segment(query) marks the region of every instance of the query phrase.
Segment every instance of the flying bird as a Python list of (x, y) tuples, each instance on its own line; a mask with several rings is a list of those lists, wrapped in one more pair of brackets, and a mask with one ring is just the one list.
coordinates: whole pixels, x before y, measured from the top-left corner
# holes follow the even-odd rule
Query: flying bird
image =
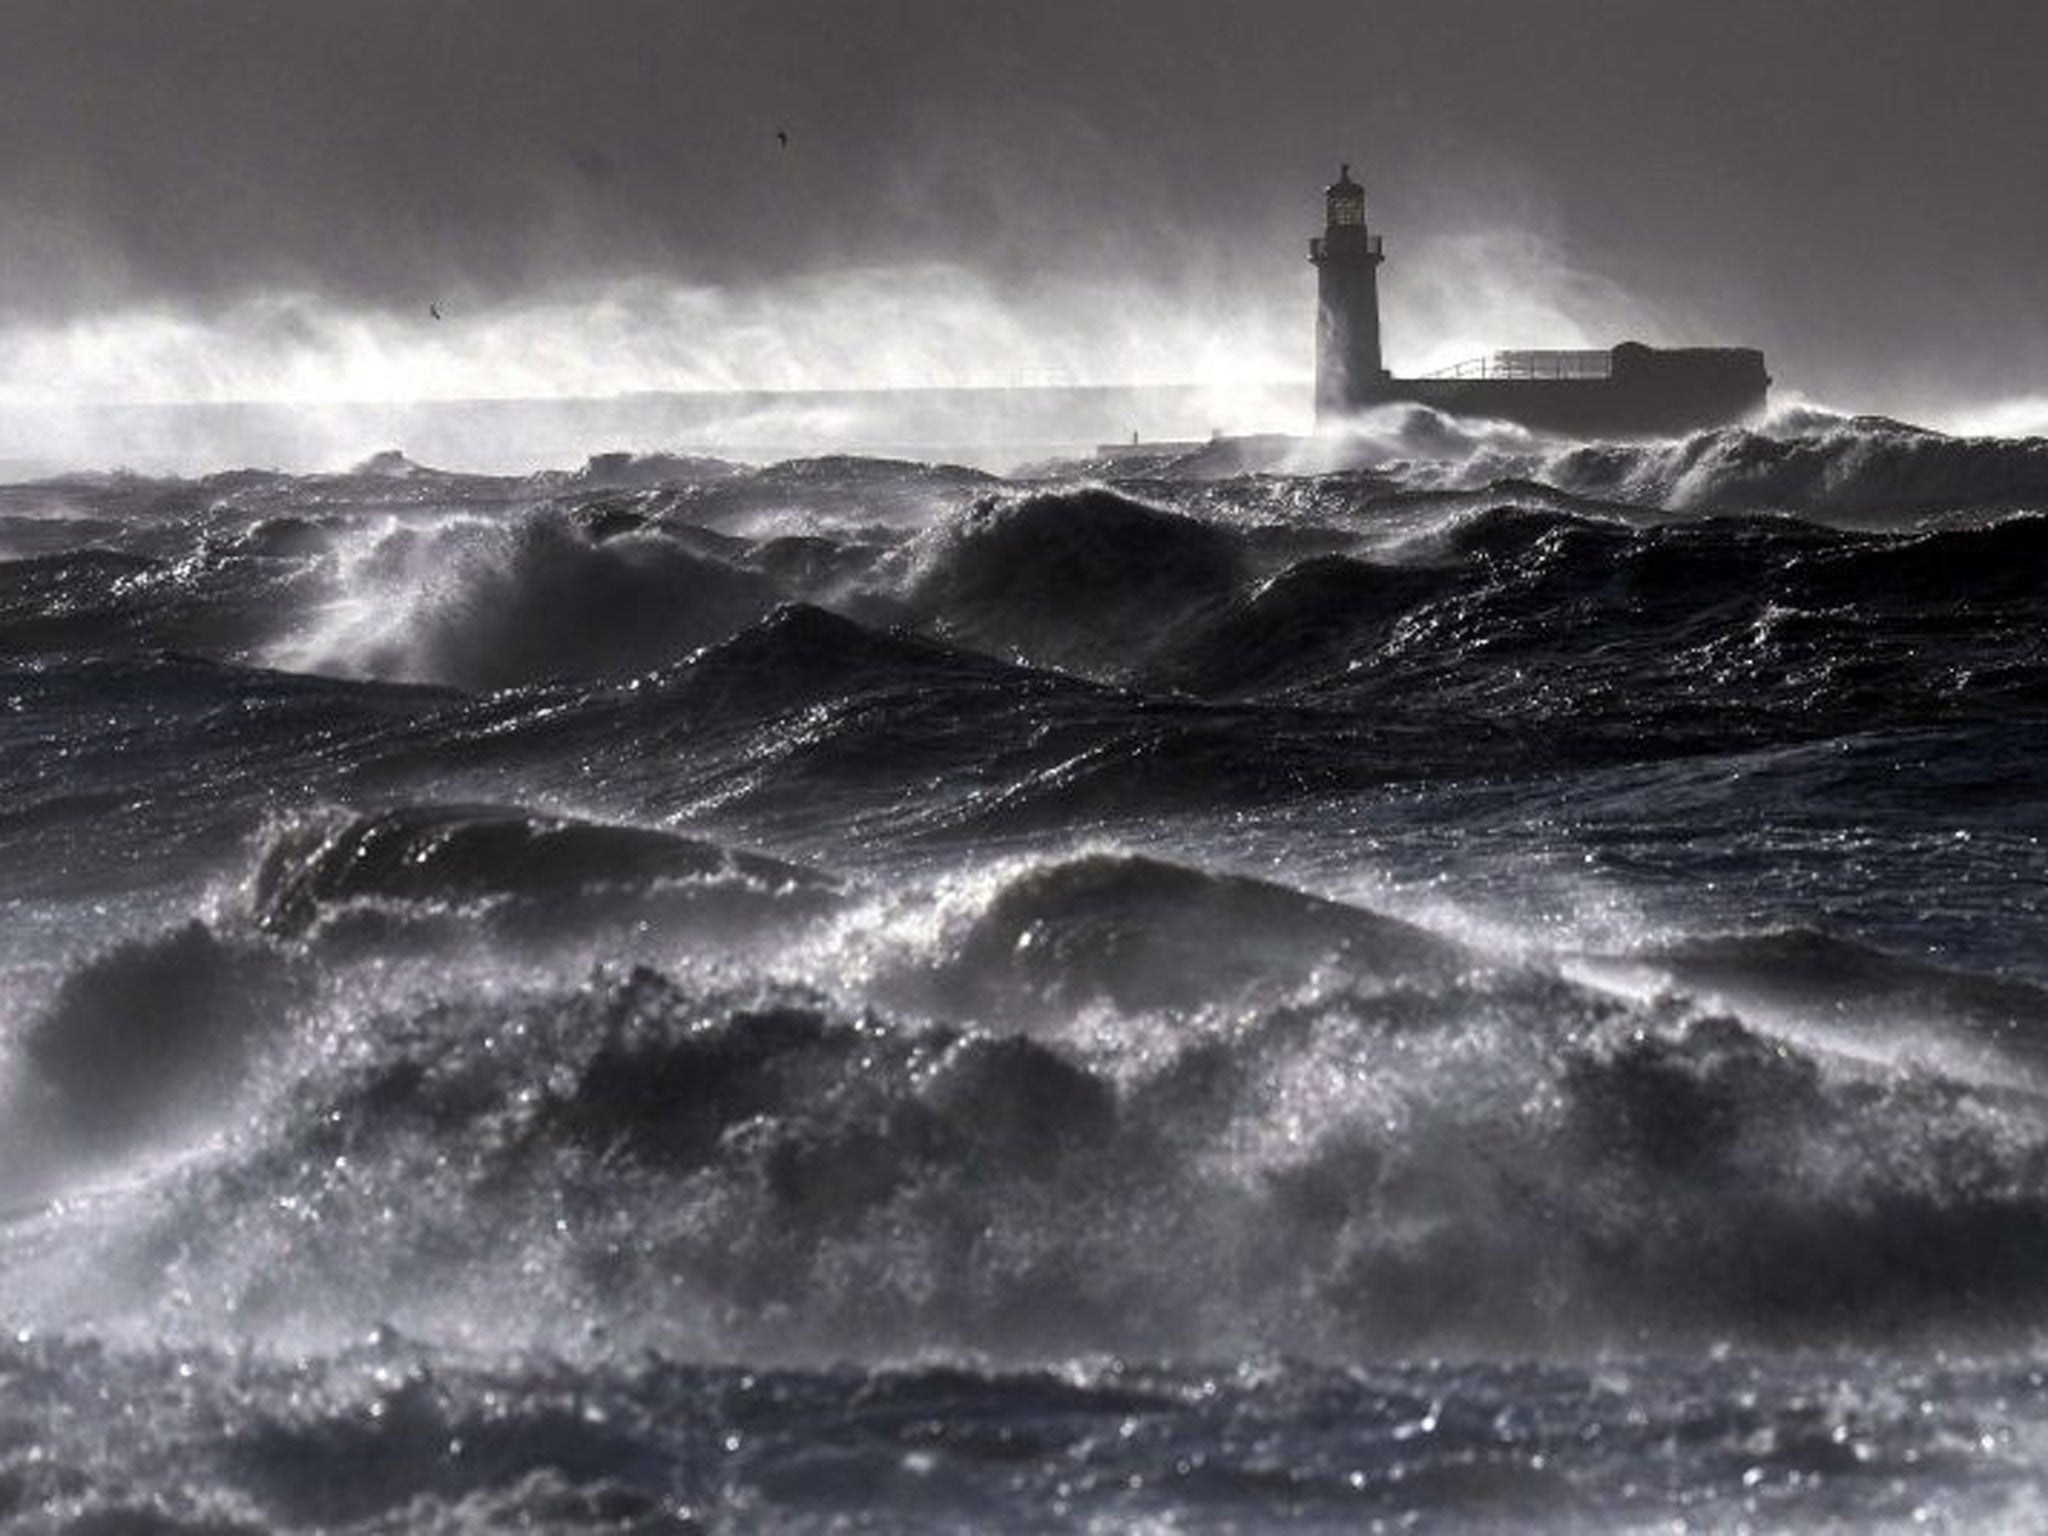
[(429, 309), (430, 314), (433, 319), (439, 321), (444, 318), (438, 308), (438, 304), (430, 302)]
[(776, 132), (776, 138), (780, 146), (785, 150), (789, 147), (790, 139), (787, 131), (779, 129)]

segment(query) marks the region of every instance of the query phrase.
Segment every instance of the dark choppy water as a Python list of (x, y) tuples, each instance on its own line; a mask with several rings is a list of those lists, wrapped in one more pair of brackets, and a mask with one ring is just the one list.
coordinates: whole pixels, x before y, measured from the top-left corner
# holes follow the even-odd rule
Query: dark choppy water
[(1881, 422), (1792, 417), (1673, 445), (1538, 448), (1415, 420), (1346, 473), (1217, 475), (1193, 459), (1036, 480), (870, 460), (633, 463), (520, 481), (441, 475), (389, 461), (336, 477), (86, 478), (0, 490), (0, 1518), (56, 1529), (1204, 1529), (2034, 1527), (2048, 1486), (2048, 879), (2048, 443), (1943, 438)]

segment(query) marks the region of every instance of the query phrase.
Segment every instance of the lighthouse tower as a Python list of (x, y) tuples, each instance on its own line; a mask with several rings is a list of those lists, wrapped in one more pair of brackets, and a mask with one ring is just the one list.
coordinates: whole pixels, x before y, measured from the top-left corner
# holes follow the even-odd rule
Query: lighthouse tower
[(1326, 225), (1324, 234), (1310, 241), (1310, 259), (1318, 271), (1315, 405), (1317, 422), (1343, 416), (1381, 398), (1389, 375), (1382, 365), (1377, 294), (1377, 269), (1383, 258), (1381, 239), (1366, 230), (1363, 188), (1351, 179), (1347, 163), (1336, 182), (1326, 188)]

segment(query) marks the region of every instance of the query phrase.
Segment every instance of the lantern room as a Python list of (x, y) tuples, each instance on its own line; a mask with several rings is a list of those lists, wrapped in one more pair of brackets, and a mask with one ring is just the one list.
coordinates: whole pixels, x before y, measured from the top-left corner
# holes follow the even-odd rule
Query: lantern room
[(1328, 229), (1351, 228), (1363, 228), (1365, 223), (1365, 204), (1363, 188), (1350, 177), (1348, 163), (1340, 166), (1340, 178), (1325, 189), (1327, 217), (1326, 221)]

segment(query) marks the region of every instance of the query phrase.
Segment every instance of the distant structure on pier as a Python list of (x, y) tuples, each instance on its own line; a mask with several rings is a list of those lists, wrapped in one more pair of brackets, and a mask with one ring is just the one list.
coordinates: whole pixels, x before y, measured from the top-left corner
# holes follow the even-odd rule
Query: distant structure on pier
[(1310, 241), (1310, 259), (1318, 271), (1315, 406), (1319, 426), (1381, 404), (1411, 402), (1456, 414), (1509, 421), (1535, 429), (1589, 436), (1663, 436), (1737, 421), (1761, 412), (1770, 382), (1761, 351), (1751, 348), (1655, 348), (1627, 341), (1603, 351), (1504, 351), (1420, 378), (1396, 378), (1383, 366), (1376, 278), (1384, 256), (1382, 237), (1367, 228), (1364, 193), (1346, 166), (1325, 192), (1326, 222), (1323, 234)]

